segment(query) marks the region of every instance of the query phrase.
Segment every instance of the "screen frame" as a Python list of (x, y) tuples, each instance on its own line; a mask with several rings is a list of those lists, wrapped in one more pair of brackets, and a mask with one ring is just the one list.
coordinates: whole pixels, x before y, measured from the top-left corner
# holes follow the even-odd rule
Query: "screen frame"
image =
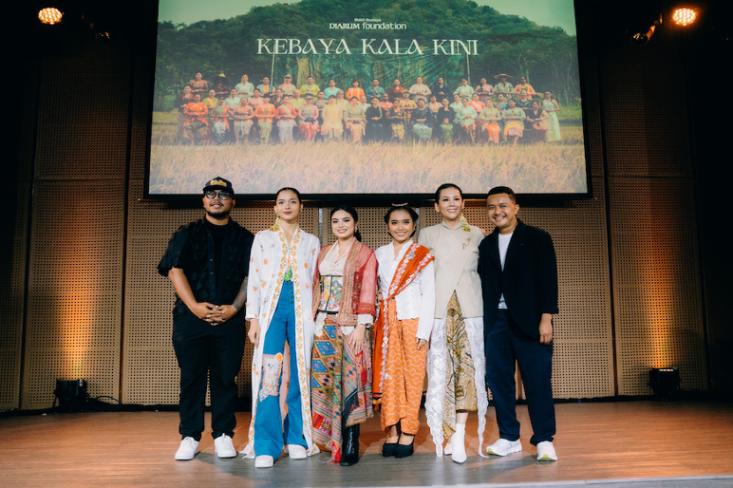
[[(524, 206), (534, 206), (561, 207), (574, 200), (585, 200), (593, 198), (592, 165), (591, 153), (594, 145), (589, 137), (589, 126), (587, 92), (586, 84), (590, 75), (585, 68), (585, 58), (591, 54), (584, 52), (579, 17), (578, 0), (573, 0), (574, 19), (576, 28), (576, 43), (582, 124), (583, 142), (585, 159), (586, 191), (577, 193), (517, 193), (517, 197)], [(149, 87), (143, 191), (143, 199), (158, 202), (164, 202), (177, 207), (197, 206), (203, 194), (172, 194), (150, 193), (150, 179), (155, 81), (158, 57), (157, 52), (159, 21), (159, 0), (154, 3), (155, 27), (152, 42), (152, 53), (151, 68), (148, 86)], [(302, 202), (307, 207), (322, 207), (340, 203), (344, 203), (354, 206), (388, 206), (394, 203), (408, 202), (412, 205), (419, 206), (434, 204), (434, 193), (368, 193), (364, 194), (348, 193), (339, 193), (317, 194), (302, 193)], [(236, 198), (239, 207), (261, 207), (274, 201), (274, 192), (270, 194), (237, 194)], [(469, 205), (485, 201), (487, 189), (485, 193), (464, 193), (464, 198)], [(601, 148), (605, 158), (605, 144), (601, 143)], [(593, 79), (598, 87), (598, 72)], [(598, 128), (602, 131), (602, 121)], [(436, 187), (443, 183), (436, 183)]]

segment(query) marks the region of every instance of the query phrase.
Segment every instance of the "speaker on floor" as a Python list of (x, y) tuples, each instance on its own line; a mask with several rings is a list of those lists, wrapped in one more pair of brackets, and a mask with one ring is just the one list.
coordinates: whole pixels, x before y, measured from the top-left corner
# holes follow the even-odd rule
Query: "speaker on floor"
[(649, 385), (654, 393), (654, 395), (663, 398), (669, 398), (679, 393), (681, 381), (680, 376), (679, 369), (675, 367), (669, 368), (654, 368), (649, 371)]
[(87, 390), (87, 381), (83, 379), (70, 380), (56, 379), (56, 386), (54, 390), (54, 410), (61, 412), (77, 412), (84, 411), (87, 407), (89, 402), (89, 398)]

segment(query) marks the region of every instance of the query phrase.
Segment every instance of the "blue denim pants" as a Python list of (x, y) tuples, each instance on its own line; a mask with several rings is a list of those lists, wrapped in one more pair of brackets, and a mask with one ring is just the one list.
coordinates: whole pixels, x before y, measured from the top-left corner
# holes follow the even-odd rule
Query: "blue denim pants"
[[(296, 348), (294, 294), (292, 281), (285, 281), (282, 286), (278, 302), (264, 340), (261, 380), (257, 401), (257, 410), (255, 422), (255, 455), (269, 455), (276, 459), (280, 456), (284, 444), (295, 444), (307, 447), (303, 434), (303, 427), (300, 386), (298, 380), (297, 353)], [(283, 422), (280, 407), (279, 391), (282, 380), (282, 366), (285, 341), (290, 345), (290, 381), (286, 399), (288, 410), (287, 416)]]

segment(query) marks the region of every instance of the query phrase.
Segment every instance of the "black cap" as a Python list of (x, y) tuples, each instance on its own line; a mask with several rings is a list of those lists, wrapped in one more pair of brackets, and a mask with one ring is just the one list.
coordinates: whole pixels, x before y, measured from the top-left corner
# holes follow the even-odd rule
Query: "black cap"
[(235, 193), (231, 182), (223, 177), (218, 176), (206, 182), (202, 191), (204, 192), (217, 189), (225, 191), (234, 195)]

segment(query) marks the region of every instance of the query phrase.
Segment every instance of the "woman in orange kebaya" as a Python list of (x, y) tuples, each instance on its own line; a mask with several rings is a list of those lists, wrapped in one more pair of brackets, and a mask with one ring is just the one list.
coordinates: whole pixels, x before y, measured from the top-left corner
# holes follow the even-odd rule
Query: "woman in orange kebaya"
[(435, 286), (433, 258), (427, 247), (413, 242), (418, 214), (408, 206), (392, 206), (384, 217), (392, 242), (377, 249), (375, 253), (379, 264), (380, 313), (375, 326), (375, 351), (373, 365), (373, 394), (381, 409), (381, 427), (388, 434), (382, 450), (383, 456), (402, 458), (412, 455), (414, 450), (414, 438), (419, 428), (419, 412), (426, 369), (428, 342), (432, 330), (435, 308)]

